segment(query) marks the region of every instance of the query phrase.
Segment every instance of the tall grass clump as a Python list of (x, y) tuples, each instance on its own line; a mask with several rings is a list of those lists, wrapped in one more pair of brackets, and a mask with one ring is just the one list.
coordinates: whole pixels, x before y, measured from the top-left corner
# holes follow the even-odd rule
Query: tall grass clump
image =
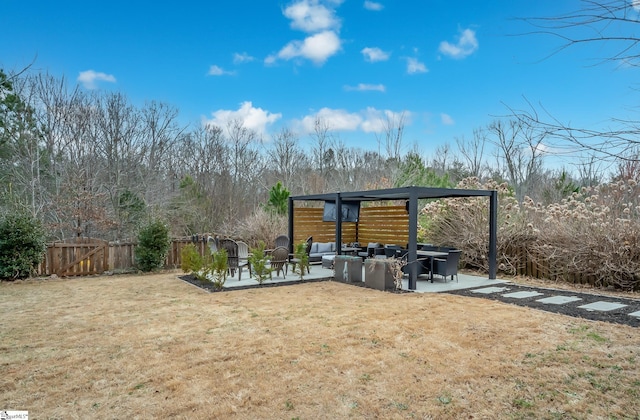
[(266, 244), (271, 244), (277, 236), (288, 232), (288, 219), (286, 214), (283, 215), (260, 208), (256, 208), (254, 213), (240, 222), (237, 228), (237, 237), (241, 237), (251, 247), (257, 247), (261, 240)]
[[(601, 287), (613, 287), (626, 290), (640, 290), (640, 189), (634, 180), (613, 182), (575, 192), (559, 202), (546, 205), (537, 203), (527, 196), (520, 205), (506, 184), (498, 184), (492, 181), (482, 184), (475, 178), (468, 178), (459, 183), (458, 188), (497, 190), (499, 195), (498, 224), (498, 266), (501, 271), (510, 274), (517, 274), (525, 262), (533, 263), (540, 267), (544, 277), (558, 281), (588, 283)], [(486, 198), (439, 199), (426, 205), (421, 211), (428, 226), (424, 233), (428, 241), (439, 244), (453, 245), (463, 250), (461, 261), (464, 266), (475, 269), (488, 270), (489, 203)]]

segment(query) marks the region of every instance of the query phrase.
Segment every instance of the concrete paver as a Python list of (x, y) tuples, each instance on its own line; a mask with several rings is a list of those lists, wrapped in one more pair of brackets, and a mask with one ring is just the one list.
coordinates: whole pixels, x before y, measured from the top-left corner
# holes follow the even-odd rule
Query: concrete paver
[(559, 305), (567, 303), (576, 302), (582, 300), (582, 299), (575, 296), (554, 296), (550, 297), (536, 300), (538, 302), (549, 304)]

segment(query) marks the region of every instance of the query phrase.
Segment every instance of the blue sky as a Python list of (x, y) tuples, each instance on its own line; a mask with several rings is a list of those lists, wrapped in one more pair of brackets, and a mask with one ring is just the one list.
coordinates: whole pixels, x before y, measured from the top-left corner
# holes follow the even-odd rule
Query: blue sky
[(632, 118), (637, 97), (631, 89), (637, 69), (620, 67), (610, 63), (595, 65), (608, 51), (587, 46), (569, 49), (549, 57), (562, 43), (552, 36), (522, 35), (535, 29), (517, 18), (554, 15), (581, 8), (578, 0), (546, 1), (500, 0), (496, 1), (312, 0), (275, 1), (265, 0), (197, 1), (168, 2), (115, 0), (106, 2), (2, 0), (0, 64), (6, 70), (17, 70), (33, 62), (33, 69), (60, 76), (89, 90), (123, 91), (136, 106), (155, 99), (179, 108), (182, 122), (225, 124), (229, 118), (240, 118), (266, 140), (283, 126), (294, 129), (305, 141), (317, 115), (349, 146), (374, 149), (382, 120), (404, 114), (406, 146), (417, 144), (426, 154), (445, 142), (455, 145), (454, 137), (471, 137), (473, 129), (483, 127), (512, 108), (525, 108), (526, 101), (543, 106), (563, 122), (594, 128), (611, 117)]

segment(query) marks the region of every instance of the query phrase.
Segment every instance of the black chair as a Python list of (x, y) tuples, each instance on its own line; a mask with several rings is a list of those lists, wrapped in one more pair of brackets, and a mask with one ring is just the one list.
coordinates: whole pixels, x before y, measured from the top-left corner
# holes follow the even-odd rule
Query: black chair
[(450, 275), (453, 282), (453, 276), (457, 277), (456, 278), (456, 282), (458, 282), (458, 276), (457, 272), (461, 251), (459, 250), (450, 250), (446, 258), (434, 258), (434, 274), (442, 275), (445, 279)]
[(401, 247), (397, 245), (387, 245), (384, 247), (384, 251), (385, 257), (390, 258), (395, 258), (399, 250), (401, 250)]
[(369, 258), (373, 258), (376, 253), (376, 249), (380, 249), (382, 248), (381, 244), (377, 243), (369, 243), (367, 246), (366, 250), (365, 250), (358, 252), (358, 256), (362, 257), (364, 259)]

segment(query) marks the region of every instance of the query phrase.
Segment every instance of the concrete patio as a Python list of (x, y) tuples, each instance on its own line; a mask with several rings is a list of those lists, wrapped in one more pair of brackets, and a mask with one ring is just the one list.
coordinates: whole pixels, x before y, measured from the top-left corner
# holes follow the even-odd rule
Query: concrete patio
[[(441, 276), (436, 276), (432, 284), (427, 277), (418, 277), (417, 286), (415, 292), (422, 293), (434, 293), (473, 288), (496, 285), (509, 282), (505, 280), (491, 280), (486, 277), (477, 276), (458, 273), (458, 281), (448, 279), (446, 282)], [(248, 270), (243, 270), (242, 275), (242, 279), (238, 281), (238, 273), (233, 277), (228, 277), (224, 287), (227, 289), (240, 288), (244, 288), (257, 285), (257, 280), (249, 276)], [(304, 281), (316, 280), (333, 280), (334, 276), (334, 270), (325, 268), (320, 265), (312, 265), (309, 273), (304, 275)], [(292, 273), (290, 270), (286, 275), (273, 273), (273, 279), (264, 281), (264, 284), (300, 282), (300, 277), (298, 273)], [(403, 289), (408, 291), (408, 280), (406, 275), (403, 281)], [(365, 275), (363, 266), (362, 278), (364, 282)]]

